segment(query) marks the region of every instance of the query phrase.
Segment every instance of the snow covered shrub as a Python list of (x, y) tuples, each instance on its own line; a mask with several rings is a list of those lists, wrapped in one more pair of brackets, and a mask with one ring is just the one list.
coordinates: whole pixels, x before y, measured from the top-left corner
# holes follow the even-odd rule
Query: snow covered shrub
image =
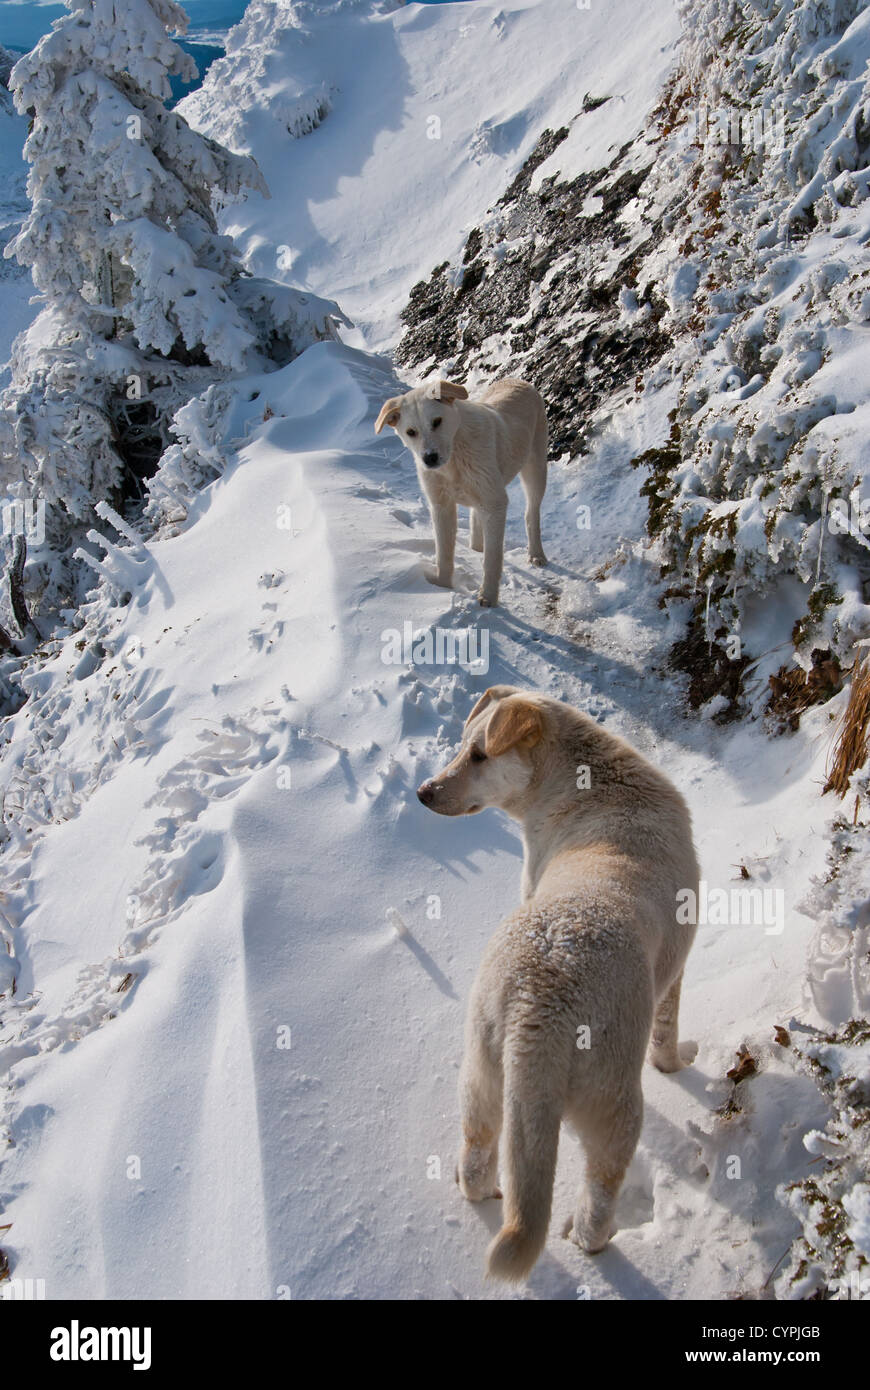
[(233, 282), (229, 290), (232, 299), (243, 311), (255, 332), (259, 346), (271, 365), (278, 367), (285, 365), (307, 347), (316, 342), (336, 338), (338, 324), (352, 325), (334, 302), (262, 277), (242, 276)]
[[(366, 17), (373, 11), (384, 13), (400, 7), (406, 0), (304, 0), (251, 0), (239, 22), (227, 34), (224, 56), (211, 65), (202, 86), (185, 97), (181, 107), (191, 124), (210, 133), (229, 149), (248, 151), (251, 143), (250, 119), (259, 127), (258, 140), (262, 138), (262, 122), (268, 121), (277, 148), (286, 137), (303, 138), (328, 119), (337, 95), (336, 86), (324, 80), (318, 67), (323, 56), (315, 36), (336, 12), (357, 10)], [(262, 102), (263, 92), (269, 92), (268, 104)]]
[(738, 630), (748, 601), (770, 593), (785, 575), (798, 576), (806, 606), (793, 612), (796, 657), (809, 670), (813, 650), (828, 649), (839, 659), (848, 658), (853, 642), (870, 627), (865, 587), (870, 576), (870, 527), (867, 523), (870, 392), (865, 340), (870, 288), (865, 246), (870, 229), (870, 14), (861, 0), (802, 0), (785, 6), (770, 0), (712, 0), (703, 6), (684, 5), (684, 62), (658, 112), (661, 155), (654, 175), (663, 194), (665, 239), (643, 265), (637, 287), (663, 283), (676, 344), (669, 365), (683, 380), (671, 438), (675, 449), (650, 478), (650, 529), (661, 538), (668, 566), (699, 589), (699, 613), (710, 598), (710, 637)]
[(832, 1115), (824, 1131), (813, 1130), (804, 1136), (804, 1147), (822, 1163), (815, 1176), (781, 1186), (777, 1195), (800, 1221), (804, 1231), (791, 1248), (787, 1264), (776, 1281), (776, 1293), (780, 1299), (870, 1299), (870, 1022), (852, 1019), (836, 1032), (816, 1034), (792, 1046), (802, 1068), (813, 1076), (831, 1106)]
[[(297, 139), (313, 131), (329, 116), (334, 92), (318, 77), (309, 72), (305, 53), (309, 15), (327, 7), (311, 4), (309, 0), (252, 0), (239, 23), (228, 32), (225, 55), (212, 64), (202, 86), (184, 100), (185, 115), (199, 128), (208, 128), (221, 143), (239, 151), (247, 148), (246, 119), (264, 89), (273, 93), (268, 106), (268, 119), (274, 124), (277, 139), (287, 135)], [(294, 58), (300, 69), (298, 79), (287, 88), (288, 72), (295, 72)]]
[(159, 468), (148, 484), (149, 494), (144, 513), (146, 520), (155, 528), (175, 528), (186, 520), (190, 504), (198, 492), (222, 473), (226, 459), (222, 446), (226, 410), (234, 395), (230, 384), (214, 384), (179, 410), (170, 427), (177, 440), (162, 455)]
[[(223, 473), (228, 455), (225, 442), (227, 413), (235, 398), (234, 382), (214, 383), (176, 412), (169, 427), (174, 440), (162, 455), (158, 467), (146, 484), (147, 498), (143, 517), (154, 529), (175, 528), (186, 520), (190, 504), (201, 489)], [(282, 367), (314, 342), (334, 339), (338, 322), (349, 323), (335, 303), (263, 278), (244, 276), (236, 280), (229, 291), (251, 320), (270, 366)]]

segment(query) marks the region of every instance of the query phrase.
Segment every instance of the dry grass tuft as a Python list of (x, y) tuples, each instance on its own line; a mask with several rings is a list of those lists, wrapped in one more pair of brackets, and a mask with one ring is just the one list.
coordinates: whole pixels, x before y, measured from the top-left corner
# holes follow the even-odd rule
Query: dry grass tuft
[(784, 666), (769, 678), (770, 697), (765, 711), (771, 732), (778, 734), (799, 729), (801, 715), (813, 705), (824, 703), (841, 690), (844, 682), (844, 675), (837, 661), (828, 649), (822, 650), (817, 649), (812, 652), (812, 666), (807, 674), (799, 665), (791, 668)]
[(855, 771), (864, 765), (868, 755), (868, 733), (870, 729), (870, 666), (865, 653), (856, 658), (852, 671), (852, 677), (848, 703), (841, 721), (829, 766), (824, 792), (833, 791), (842, 799), (848, 790), (850, 780)]

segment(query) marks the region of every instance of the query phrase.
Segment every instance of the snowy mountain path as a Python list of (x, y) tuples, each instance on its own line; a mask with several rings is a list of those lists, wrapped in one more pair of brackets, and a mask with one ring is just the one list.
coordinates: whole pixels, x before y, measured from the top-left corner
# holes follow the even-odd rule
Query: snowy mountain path
[[(238, 457), (199, 500), (193, 526), (148, 548), (148, 575), (128, 608), (94, 608), (110, 660), (75, 681), (68, 674), (83, 658), (67, 640), (20, 721), (20, 758), (44, 711), (73, 771), (88, 692), (104, 700), (105, 742), (139, 736), (139, 756), (107, 764), (70, 821), (42, 830), (18, 901), (37, 949), (24, 963), (17, 1001), (25, 1036), (14, 1051), (19, 1102), (2, 1176), (21, 1273), (45, 1278), (51, 1295), (345, 1298), (513, 1297), (482, 1282), (482, 1253), (498, 1212), (467, 1207), (455, 1189), (456, 1087), (465, 1000), (486, 938), (519, 897), (520, 841), (498, 813), (445, 822), (418, 806), (414, 788), (444, 761), (478, 692), (501, 680), (564, 695), (634, 740), (689, 796), (705, 876), (726, 883), (745, 862), (755, 876), (787, 873), (795, 886), (782, 936), (754, 927), (702, 927), (688, 967), (682, 1033), (701, 1043), (696, 1065), (672, 1079), (647, 1069), (645, 1130), (619, 1206), (620, 1234), (605, 1254), (590, 1261), (558, 1237), (582, 1166), (576, 1143), (563, 1137), (549, 1244), (522, 1297), (720, 1297), (761, 1287), (795, 1227), (770, 1194), (781, 1168), (803, 1172), (801, 1138), (819, 1105), (816, 1091), (766, 1049), (741, 1112), (722, 1126), (712, 1114), (733, 1089), (723, 1077), (742, 1041), (763, 1042), (803, 1002), (792, 994), (813, 928), (791, 909), (821, 861), (790, 847), (789, 827), (821, 772), (824, 741), (802, 732), (788, 771), (762, 734), (673, 719), (676, 685), (660, 668), (669, 640), (653, 560), (619, 533), (638, 534), (636, 486), (629, 463), (642, 422), (628, 414), (580, 471), (554, 464), (543, 518), (550, 568), (536, 573), (524, 560), (518, 499), (512, 500), (503, 606), (484, 616), (473, 598), (478, 558), (461, 539), (456, 593), (426, 583), (431, 536), (412, 466), (393, 441), (373, 436), (373, 417), (396, 381), (380, 359), (327, 343), (241, 392), (227, 433), (240, 439)], [(413, 628), (489, 628), (489, 670), (384, 663), (385, 632)], [(607, 526), (577, 529), (577, 502), (607, 506)], [(75, 895), (99, 845), (101, 881)], [(745, 1165), (741, 1182), (728, 1181), (724, 1161), (736, 1153)], [(41, 845), (52, 844), (51, 879), (40, 876)], [(214, 1210), (232, 1214), (231, 1229), (214, 1228)], [(46, 776), (49, 803), (60, 788)]]

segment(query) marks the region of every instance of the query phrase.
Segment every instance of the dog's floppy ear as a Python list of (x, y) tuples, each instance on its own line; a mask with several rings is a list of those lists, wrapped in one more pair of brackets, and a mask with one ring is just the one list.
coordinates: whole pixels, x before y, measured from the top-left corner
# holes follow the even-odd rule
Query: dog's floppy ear
[(488, 757), (497, 757), (518, 746), (529, 748), (537, 744), (543, 735), (543, 716), (541, 710), (531, 701), (520, 696), (502, 700), (490, 717), (486, 728), (485, 741), (485, 751)]
[(375, 433), (379, 434), (382, 430), (385, 424), (394, 426), (398, 420), (400, 413), (401, 403), (402, 397), (389, 398), (382, 407), (375, 424)]
[(465, 721), (466, 729), (475, 717), (493, 701), (500, 700), (510, 695), (517, 693), (517, 688), (505, 685), (501, 685), (488, 688), (476, 703)]
[(465, 387), (460, 384), (450, 382), (443, 379), (437, 379), (429, 389), (429, 395), (434, 399), (450, 403), (457, 399), (464, 400), (468, 399), (468, 393)]

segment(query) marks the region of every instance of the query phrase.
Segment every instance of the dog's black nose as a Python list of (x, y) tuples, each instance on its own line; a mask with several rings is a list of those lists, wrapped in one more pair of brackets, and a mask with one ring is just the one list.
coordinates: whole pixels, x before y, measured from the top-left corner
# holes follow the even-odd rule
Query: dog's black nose
[(435, 451), (428, 451), (423, 454), (423, 463), (428, 467), (433, 467), (437, 465), (439, 461), (439, 454)]
[(418, 798), (423, 805), (427, 806), (431, 805), (436, 793), (436, 788), (432, 782), (425, 782), (419, 788), (417, 792)]

